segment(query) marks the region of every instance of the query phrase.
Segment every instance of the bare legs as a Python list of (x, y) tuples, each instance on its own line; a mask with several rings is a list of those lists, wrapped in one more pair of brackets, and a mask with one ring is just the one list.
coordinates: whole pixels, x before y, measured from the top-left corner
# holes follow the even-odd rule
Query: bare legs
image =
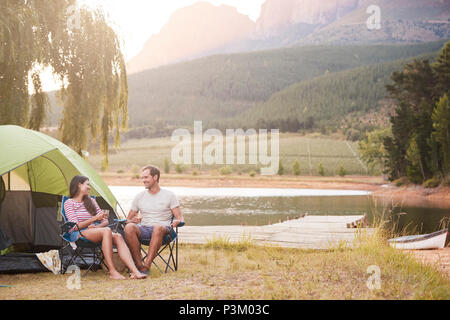
[(165, 227), (158, 225), (154, 225), (153, 231), (148, 249), (148, 254), (146, 259), (144, 263), (144, 266), (143, 270), (149, 270), (150, 268), (151, 264), (156, 256), (162, 244), (163, 239), (167, 233), (167, 229)]
[(139, 272), (134, 263), (132, 257), (124, 240), (120, 234), (112, 233), (111, 228), (92, 228), (83, 231), (83, 236), (89, 240), (93, 242), (102, 242), (102, 249), (105, 260), (105, 262), (109, 269), (111, 279), (118, 279), (122, 280), (126, 278), (120, 274), (117, 270), (114, 265), (112, 256), (113, 254), (113, 243), (116, 245), (119, 256), (122, 260), (127, 266), (130, 270), (132, 279), (133, 278), (141, 279), (146, 277), (145, 275)]
[(140, 271), (145, 271), (149, 270), (151, 265), (159, 250), (162, 244), (163, 239), (167, 233), (167, 229), (160, 225), (153, 225), (153, 231), (148, 249), (148, 254), (143, 265), (142, 262), (142, 258), (140, 250), (140, 241), (139, 243), (140, 232), (139, 228), (136, 224), (128, 223), (125, 228), (126, 241), (130, 250), (137, 267)]
[(146, 277), (147, 276), (141, 273), (140, 273), (135, 264), (132, 257), (129, 249), (125, 241), (121, 235), (117, 233), (113, 233), (112, 236), (113, 242), (116, 246), (119, 256), (121, 259), (126, 265), (130, 271), (131, 275), (131, 278), (141, 279)]
[(126, 243), (127, 243), (130, 250), (131, 254), (138, 269), (141, 270), (143, 269), (142, 258), (140, 250), (140, 241), (139, 243), (140, 232), (139, 228), (136, 224), (132, 223), (128, 223), (125, 227), (125, 233)]

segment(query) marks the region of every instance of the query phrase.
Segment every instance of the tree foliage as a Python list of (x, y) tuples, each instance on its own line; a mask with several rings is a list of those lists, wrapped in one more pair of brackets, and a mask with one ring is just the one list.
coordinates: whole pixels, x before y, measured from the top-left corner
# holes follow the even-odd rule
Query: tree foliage
[(367, 164), (370, 171), (374, 173), (374, 170), (383, 168), (384, 163), (387, 157), (387, 154), (384, 142), (387, 137), (392, 135), (390, 128), (385, 128), (383, 129), (379, 129), (366, 133), (365, 138), (361, 140), (358, 144), (358, 149), (361, 155), (361, 159)]
[(432, 114), (433, 128), (432, 138), (437, 144), (439, 158), (442, 162), (442, 169), (444, 176), (450, 173), (450, 105), (449, 100), (447, 94), (444, 95), (437, 104)]
[(384, 145), (388, 155), (385, 166), (390, 178), (395, 179), (406, 176), (415, 183), (420, 183), (437, 175), (444, 177), (448, 174), (449, 144), (448, 98), (450, 70), (450, 43), (447, 43), (440, 53), (435, 63), (431, 64), (428, 60), (417, 60), (406, 65), (402, 71), (392, 73), (393, 84), (385, 86), (390, 96), (396, 103), (395, 115), (391, 117), (392, 129), (392, 137), (385, 138)]
[(49, 103), (47, 95), (42, 89), (41, 71), (45, 68), (51, 67), (55, 75), (64, 86), (58, 95), (65, 107), (59, 127), (62, 141), (81, 154), (91, 141), (100, 137), (101, 151), (104, 155), (104, 168), (108, 166), (107, 155), (109, 134), (114, 133), (115, 146), (119, 145), (119, 129), (127, 127), (128, 116), (127, 112), (128, 94), (126, 71), (120, 43), (115, 33), (108, 24), (102, 12), (98, 10), (92, 11), (82, 7), (77, 7), (76, 0), (30, 0), (26, 1), (4, 0), (0, 2), (0, 124), (14, 124), (38, 130), (44, 125)]

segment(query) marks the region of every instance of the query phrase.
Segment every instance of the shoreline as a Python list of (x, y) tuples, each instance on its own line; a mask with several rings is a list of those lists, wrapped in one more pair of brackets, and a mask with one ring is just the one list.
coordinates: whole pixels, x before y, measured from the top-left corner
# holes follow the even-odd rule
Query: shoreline
[[(424, 207), (450, 208), (450, 187), (441, 186), (437, 188), (432, 189), (419, 186), (405, 186), (397, 187), (392, 184), (385, 181), (380, 177), (366, 176), (328, 177), (304, 176), (257, 176), (253, 177), (236, 175), (222, 176), (182, 174), (166, 174), (162, 173), (160, 180), (160, 186), (177, 186), (197, 188), (279, 188), (324, 189), (357, 190), (370, 191), (373, 196), (385, 202), (396, 202), (413, 206)], [(141, 178), (136, 178), (131, 174), (101, 173), (101, 176), (107, 185), (114, 186), (142, 186)]]

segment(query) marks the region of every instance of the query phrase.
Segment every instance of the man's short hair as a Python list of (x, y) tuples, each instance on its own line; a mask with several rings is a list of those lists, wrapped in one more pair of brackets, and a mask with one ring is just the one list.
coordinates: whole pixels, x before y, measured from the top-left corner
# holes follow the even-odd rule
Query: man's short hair
[(146, 170), (149, 170), (150, 172), (150, 174), (153, 178), (156, 174), (157, 178), (157, 182), (159, 183), (160, 175), (160, 171), (156, 166), (148, 165), (141, 169), (142, 172)]

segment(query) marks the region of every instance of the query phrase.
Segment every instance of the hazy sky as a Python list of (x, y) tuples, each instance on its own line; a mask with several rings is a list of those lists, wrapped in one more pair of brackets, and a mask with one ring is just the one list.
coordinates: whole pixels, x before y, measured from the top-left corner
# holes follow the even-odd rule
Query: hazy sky
[[(138, 54), (151, 35), (159, 33), (160, 29), (167, 23), (172, 13), (178, 9), (191, 5), (200, 1), (196, 0), (77, 0), (82, 4), (92, 7), (101, 6), (104, 10), (112, 25), (122, 40), (123, 44), (123, 51), (126, 62)], [(249, 16), (250, 19), (256, 21), (260, 14), (261, 6), (266, 0), (202, 0), (217, 6), (224, 4), (232, 6), (237, 8), (238, 12)], [(51, 69), (44, 69), (42, 75), (43, 87), (44, 91), (58, 90), (59, 86), (53, 79)]]
[[(196, 0), (79, 0), (89, 6), (102, 6), (112, 22), (115, 29), (124, 42), (124, 54), (127, 61), (131, 58), (139, 53), (146, 41), (151, 35), (159, 32), (162, 27), (166, 24), (171, 14), (178, 9), (184, 7), (189, 6), (200, 1)], [(202, 0), (217, 6), (223, 4), (232, 6), (237, 8), (238, 12), (249, 16), (249, 18), (255, 21), (259, 17), (261, 6), (265, 0)]]

